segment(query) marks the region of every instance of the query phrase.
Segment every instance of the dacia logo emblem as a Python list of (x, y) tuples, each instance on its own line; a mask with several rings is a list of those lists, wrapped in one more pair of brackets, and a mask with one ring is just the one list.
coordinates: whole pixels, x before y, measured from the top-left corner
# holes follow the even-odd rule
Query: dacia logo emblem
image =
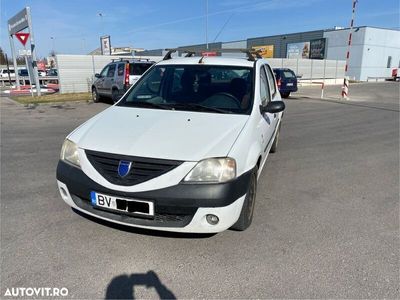
[(128, 161), (121, 160), (119, 163), (118, 170), (118, 175), (123, 178), (124, 177), (129, 174), (130, 170), (131, 170), (132, 162)]

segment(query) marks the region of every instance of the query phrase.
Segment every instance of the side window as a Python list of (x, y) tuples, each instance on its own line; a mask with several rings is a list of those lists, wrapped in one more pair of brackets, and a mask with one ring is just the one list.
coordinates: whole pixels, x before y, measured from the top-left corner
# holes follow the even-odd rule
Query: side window
[(269, 85), (272, 96), (276, 96), (275, 95), (277, 91), (276, 90), (275, 79), (273, 74), (269, 66), (267, 65), (263, 66), (265, 67), (267, 75)]
[(114, 77), (115, 74), (116, 64), (111, 64), (113, 65), (110, 65), (107, 73), (107, 77)]
[(270, 92), (268, 84), (267, 75), (266, 75), (264, 67), (261, 67), (260, 72), (260, 94), (262, 105), (265, 105), (269, 102), (271, 98), (270, 96)]
[(118, 64), (118, 70), (117, 72), (118, 76), (123, 76), (124, 74), (125, 64)]
[(104, 67), (100, 74), (102, 76), (100, 77), (105, 77), (106, 76), (108, 72), (109, 66), (105, 66), (107, 67)]
[(182, 87), (181, 83), (181, 79), (184, 69), (182, 68), (176, 68), (174, 72), (173, 80), (172, 85), (172, 93), (176, 93), (180, 91), (181, 91)]

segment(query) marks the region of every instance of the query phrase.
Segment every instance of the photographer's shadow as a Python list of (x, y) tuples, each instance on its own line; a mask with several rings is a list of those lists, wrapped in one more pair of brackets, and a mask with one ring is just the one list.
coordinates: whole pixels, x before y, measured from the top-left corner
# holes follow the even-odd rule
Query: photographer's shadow
[(164, 285), (161, 282), (159, 278), (155, 272), (149, 271), (150, 272), (139, 274), (132, 274), (130, 275), (126, 274), (120, 275), (112, 279), (107, 288), (105, 299), (135, 299), (135, 286), (144, 286), (147, 288), (154, 288), (158, 294), (161, 299), (176, 299), (175, 295)]

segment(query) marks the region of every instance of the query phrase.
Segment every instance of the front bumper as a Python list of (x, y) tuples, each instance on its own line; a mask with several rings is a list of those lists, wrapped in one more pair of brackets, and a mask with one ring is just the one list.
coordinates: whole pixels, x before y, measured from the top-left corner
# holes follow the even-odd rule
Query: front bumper
[[(143, 228), (167, 231), (182, 232), (205, 233), (219, 232), (227, 229), (233, 225), (239, 217), (250, 180), (251, 171), (247, 172), (230, 182), (219, 184), (188, 184), (182, 183), (170, 187), (141, 192), (127, 192), (109, 189), (91, 180), (83, 171), (60, 160), (57, 169), (57, 178), (59, 190), (64, 201), (73, 208), (95, 217), (124, 225)], [(129, 198), (155, 201), (155, 215), (154, 219), (149, 220), (101, 210), (93, 208), (90, 203), (90, 191)], [(206, 220), (207, 213), (217, 215), (220, 221), (217, 225), (210, 225)]]

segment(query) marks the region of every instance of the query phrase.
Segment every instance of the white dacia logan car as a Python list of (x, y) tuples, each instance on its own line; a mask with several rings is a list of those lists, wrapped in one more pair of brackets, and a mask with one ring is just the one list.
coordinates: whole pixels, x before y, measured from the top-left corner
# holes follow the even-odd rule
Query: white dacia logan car
[(68, 135), (63, 144), (57, 170), (57, 182), (62, 199), (72, 208), (94, 217), (124, 225), (143, 228), (176, 232), (209, 233), (221, 232), (227, 229), (244, 230), (249, 227), (252, 221), (256, 197), (257, 181), (270, 152), (276, 151), (284, 106), (272, 70), (266, 60), (256, 58), (248, 52), (248, 58), (206, 57), (171, 58), (169, 54), (160, 62), (152, 66), (122, 97), (117, 103), (90, 119)]

